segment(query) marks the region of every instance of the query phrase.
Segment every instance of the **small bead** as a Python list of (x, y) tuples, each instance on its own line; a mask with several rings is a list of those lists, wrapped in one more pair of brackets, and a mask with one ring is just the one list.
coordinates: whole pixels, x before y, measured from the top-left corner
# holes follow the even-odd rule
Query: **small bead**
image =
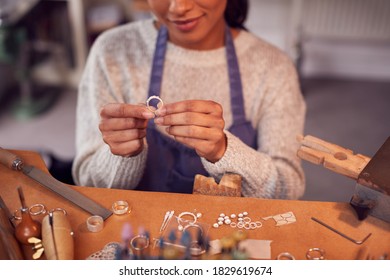
[(182, 225), (178, 225), (178, 229), (179, 231), (183, 231), (184, 227)]
[(202, 213), (197, 213), (196, 216), (197, 218), (201, 218), (202, 217)]
[(242, 218), (244, 216), (242, 215), (244, 214), (240, 213), (239, 212), (238, 217)]
[(218, 223), (214, 223), (213, 226), (214, 228), (218, 228), (219, 226), (219, 224)]
[(231, 220), (230, 219), (226, 219), (225, 222), (225, 224), (229, 225), (231, 222)]
[(219, 221), (223, 221), (225, 219), (223, 217), (219, 217), (218, 220)]
[(232, 214), (229, 216), (233, 219), (236, 218), (236, 214)]
[(223, 213), (222, 213), (218, 216), (223, 217), (226, 215)]
[(219, 225), (223, 225), (223, 222), (221, 221), (218, 222)]
[(246, 216), (248, 215), (248, 212), (243, 212), (243, 215)]

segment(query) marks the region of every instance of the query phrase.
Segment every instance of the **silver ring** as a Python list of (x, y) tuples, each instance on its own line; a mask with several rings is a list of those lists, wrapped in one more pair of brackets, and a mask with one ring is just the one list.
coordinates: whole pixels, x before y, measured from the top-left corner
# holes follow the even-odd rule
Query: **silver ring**
[(65, 209), (61, 208), (54, 208), (50, 210), (49, 213), (49, 214), (54, 212), (59, 211), (63, 212), (64, 215), (67, 215), (67, 213)]
[(86, 222), (87, 223), (87, 227), (90, 232), (98, 232), (102, 230), (103, 228), (104, 222), (102, 217), (97, 215), (95, 215), (89, 217)]
[(310, 260), (324, 260), (325, 256), (325, 251), (323, 249), (319, 248), (311, 248), (307, 251), (306, 256), (306, 258)]
[(114, 202), (112, 205), (112, 209), (115, 215), (121, 215), (132, 212), (131, 211), (131, 208), (129, 211), (129, 205), (127, 201), (123, 200), (121, 200)]
[(283, 252), (279, 254), (276, 259), (279, 260), (295, 260), (295, 257), (291, 254), (288, 252)]
[[(179, 221), (185, 220), (183, 221), (189, 221), (190, 224), (195, 224), (197, 221), (197, 217), (194, 213), (190, 212), (183, 212), (179, 214), (178, 217)], [(193, 221), (191, 221), (181, 218), (184, 216), (191, 216), (193, 219)], [(180, 225), (180, 222), (179, 223)]]
[(183, 229), (183, 233), (184, 232), (190, 228), (198, 228), (201, 234), (202, 237), (203, 235), (203, 229), (200, 225), (196, 224), (190, 224), (186, 225)]
[(32, 205), (29, 209), (29, 213), (34, 216), (42, 214), (45, 214), (47, 212), (46, 208), (43, 204), (40, 203)]
[[(159, 96), (154, 95), (152, 96), (151, 96), (147, 99), (146, 104), (147, 107), (149, 111), (152, 111), (150, 112), (155, 113), (157, 110), (158, 109), (164, 105), (163, 101), (162, 100)], [(157, 104), (157, 108), (156, 108), (148, 103), (154, 99), (157, 99), (159, 102)], [(162, 104), (159, 107), (160, 102)]]
[[(149, 245), (149, 238), (145, 235), (136, 235), (131, 239), (130, 244), (133, 249), (137, 251), (140, 251), (146, 249)], [(144, 244), (141, 243), (141, 245), (137, 244), (138, 242), (138, 240), (140, 240), (144, 242)]]

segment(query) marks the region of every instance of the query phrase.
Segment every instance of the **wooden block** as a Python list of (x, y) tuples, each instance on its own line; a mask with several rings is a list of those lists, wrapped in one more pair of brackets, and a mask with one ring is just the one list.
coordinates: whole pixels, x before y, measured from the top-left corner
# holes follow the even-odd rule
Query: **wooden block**
[(357, 180), (359, 175), (370, 160), (370, 158), (360, 154), (356, 154), (351, 150), (325, 141), (310, 135), (305, 136), (300, 136), (296, 139), (301, 143), (301, 147), (297, 150), (297, 156), (302, 159), (319, 165), (320, 164), (326, 168), (355, 180)]
[(202, 175), (198, 174), (195, 177), (193, 189), (193, 194), (198, 194), (218, 196), (232, 196), (237, 197), (241, 196), (241, 187), (242, 179), (240, 175), (231, 173), (226, 173), (222, 178), (219, 184), (215, 182), (214, 178), (210, 177), (206, 177)]

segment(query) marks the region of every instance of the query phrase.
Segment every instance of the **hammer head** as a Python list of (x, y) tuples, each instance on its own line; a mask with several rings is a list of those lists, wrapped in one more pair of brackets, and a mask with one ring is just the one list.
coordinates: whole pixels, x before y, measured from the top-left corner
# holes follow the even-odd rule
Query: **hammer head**
[(390, 222), (390, 137), (389, 137), (364, 168), (358, 177), (358, 179), (354, 194), (350, 202), (352, 206), (356, 211), (359, 219), (362, 220), (368, 216), (366, 215), (371, 215), (388, 222)]

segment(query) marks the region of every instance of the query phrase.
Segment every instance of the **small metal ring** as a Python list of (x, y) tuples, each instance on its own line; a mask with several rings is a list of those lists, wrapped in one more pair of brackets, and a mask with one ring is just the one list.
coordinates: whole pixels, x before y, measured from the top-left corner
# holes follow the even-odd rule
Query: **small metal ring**
[(283, 252), (279, 254), (276, 259), (279, 260), (295, 260), (295, 257), (291, 254), (288, 252)]
[(256, 221), (255, 223), (257, 228), (261, 228), (262, 227), (262, 223), (260, 221)]
[[(154, 95), (152, 96), (151, 96), (147, 99), (146, 104), (147, 107), (149, 111), (152, 111), (150, 112), (154, 113), (156, 112), (158, 108), (162, 107), (164, 105), (163, 100), (158, 96)], [(158, 104), (162, 103), (161, 104), (161, 106), (156, 108), (155, 107), (150, 105), (149, 102), (154, 99), (156, 99), (160, 102)]]
[(54, 208), (50, 210), (49, 213), (49, 214), (57, 211), (63, 212), (64, 215), (67, 215), (67, 211), (65, 209), (61, 208)]
[(256, 229), (257, 227), (257, 226), (255, 222), (251, 222), (250, 224), (249, 222), (250, 228), (251, 229)]
[[(145, 235), (136, 235), (131, 239), (130, 244), (133, 249), (137, 251), (140, 251), (146, 249), (149, 245), (149, 238)], [(144, 242), (143, 246), (136, 246), (139, 245), (135, 243), (137, 243), (139, 239), (143, 240)]]
[(230, 227), (235, 228), (237, 227), (237, 223), (235, 222), (231, 222), (230, 225)]
[(201, 234), (202, 237), (203, 235), (203, 229), (200, 225), (196, 224), (190, 224), (186, 225), (183, 229), (183, 233), (184, 232), (190, 228), (198, 228)]
[(131, 208), (129, 211), (129, 205), (127, 201), (123, 200), (118, 200), (112, 204), (112, 209), (115, 215), (121, 215), (132, 212), (131, 211)]
[(250, 224), (251, 223), (244, 223), (244, 228), (248, 230), (251, 229)]
[(98, 232), (102, 230), (103, 228), (104, 222), (102, 217), (97, 215), (93, 215), (95, 216), (90, 216), (87, 220), (87, 227), (90, 232)]
[(29, 209), (29, 213), (34, 216), (42, 214), (45, 214), (47, 212), (46, 208), (43, 204), (40, 203), (32, 205)]
[[(190, 224), (195, 224), (197, 221), (197, 217), (194, 213), (190, 212), (183, 212), (178, 215), (179, 223), (180, 225), (180, 221), (184, 220), (185, 221), (189, 221)], [(181, 217), (185, 216), (187, 216), (185, 215), (190, 216), (193, 218), (193, 221), (186, 220)]]
[(325, 251), (323, 249), (319, 248), (311, 248), (307, 251), (306, 256), (306, 258), (310, 260), (324, 260), (325, 256)]
[(250, 223), (251, 222), (251, 218), (249, 217), (244, 217), (243, 220), (245, 223)]

